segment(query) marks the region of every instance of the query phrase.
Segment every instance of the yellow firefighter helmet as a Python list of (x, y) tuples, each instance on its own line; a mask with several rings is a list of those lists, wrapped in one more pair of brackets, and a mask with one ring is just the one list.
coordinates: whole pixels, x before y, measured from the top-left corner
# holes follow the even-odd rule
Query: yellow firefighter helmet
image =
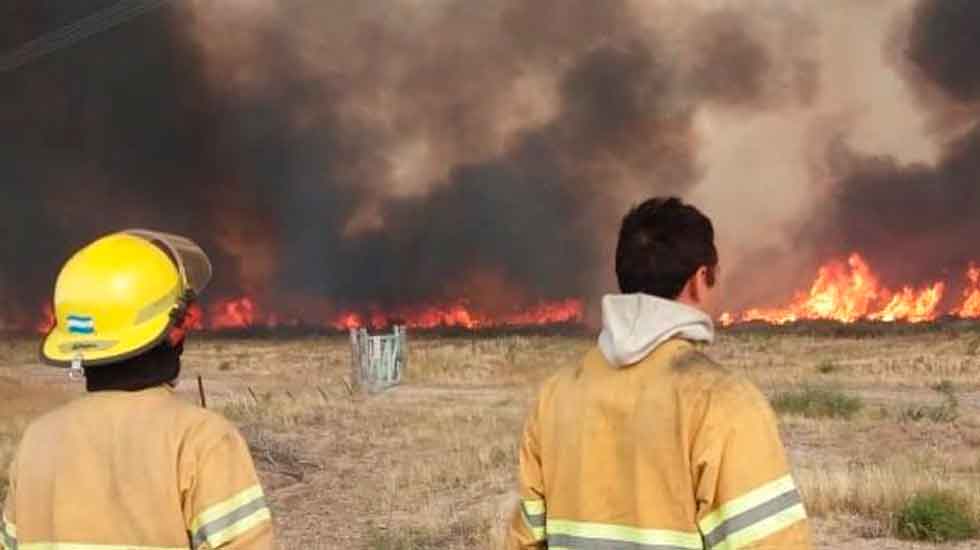
[(204, 289), (211, 277), (211, 264), (202, 249), (191, 240), (175, 235), (144, 230), (128, 230), (104, 237), (85, 247), (68, 260), (58, 276), (54, 294), (55, 325), (42, 342), (41, 355), (45, 362), (57, 366), (94, 366), (118, 362), (138, 355), (156, 346), (166, 338), (174, 324), (182, 319), (189, 301)]

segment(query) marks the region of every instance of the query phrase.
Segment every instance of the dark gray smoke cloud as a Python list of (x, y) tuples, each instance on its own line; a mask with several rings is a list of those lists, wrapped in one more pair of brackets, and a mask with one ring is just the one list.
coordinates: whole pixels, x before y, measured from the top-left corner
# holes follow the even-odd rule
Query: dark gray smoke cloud
[(860, 250), (893, 283), (922, 282), (943, 278), (958, 281), (969, 262), (980, 257), (977, 236), (980, 232), (980, 222), (975, 215), (980, 209), (980, 189), (976, 184), (980, 166), (980, 129), (975, 129), (948, 146), (937, 166), (904, 165), (888, 157), (869, 157), (857, 154), (842, 147), (831, 150), (832, 159), (842, 174), (832, 198), (819, 212), (817, 221), (805, 237), (809, 242), (816, 242), (824, 257)]
[(946, 139), (936, 163), (903, 163), (891, 157), (856, 152), (837, 140), (827, 151), (828, 165), (835, 181), (833, 190), (825, 201), (814, 208), (812, 220), (800, 236), (801, 242), (815, 245), (819, 257), (840, 256), (851, 251), (862, 251), (892, 284), (946, 280), (958, 286), (968, 263), (979, 259), (980, 211), (980, 118), (967, 106), (980, 98), (980, 32), (980, 3), (963, 0), (925, 0), (915, 6), (908, 27), (903, 29), (901, 40), (904, 57), (899, 64), (911, 83), (919, 86), (922, 78), (952, 98), (932, 107), (951, 111), (942, 115), (966, 130)]
[(914, 23), (909, 33), (907, 54), (911, 62), (930, 80), (958, 100), (968, 102), (980, 99), (980, 73), (976, 61), (980, 53), (980, 33), (977, 28), (980, 23), (980, 4), (970, 0), (926, 0), (919, 3), (914, 12)]
[[(212, 298), (250, 292), (269, 304), (290, 303), (297, 314), (313, 317), (303, 305), (327, 303), (340, 307), (411, 305), (466, 296), (490, 309), (545, 299), (593, 296), (608, 265), (598, 243), (614, 232), (624, 204), (654, 194), (683, 194), (698, 182), (697, 143), (692, 120), (704, 101), (762, 110), (771, 96), (766, 76), (781, 54), (755, 39), (741, 15), (712, 13), (695, 25), (697, 40), (679, 45), (640, 20), (627, 2), (551, 1), (534, 2), (437, 2), (427, 6), (387, 1), (286, 3), (254, 16), (232, 11), (234, 3), (220, 2), (210, 12), (178, 2), (0, 77), (0, 218), (0, 297), (5, 316), (32, 316), (48, 297), (57, 269), (74, 249), (104, 233), (133, 225), (192, 235), (212, 253), (218, 271)], [(63, 0), (0, 10), (0, 44), (6, 49), (112, 3)], [(814, 67), (804, 63), (796, 96), (813, 97)]]

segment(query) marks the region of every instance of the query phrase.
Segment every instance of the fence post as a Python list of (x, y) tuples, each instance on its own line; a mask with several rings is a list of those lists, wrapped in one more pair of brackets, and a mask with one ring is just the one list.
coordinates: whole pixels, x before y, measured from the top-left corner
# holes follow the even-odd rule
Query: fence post
[(207, 409), (207, 404), (205, 391), (202, 377), (200, 374), (197, 376), (197, 380), (199, 392), (201, 407)]
[(361, 372), (361, 343), (358, 329), (352, 328), (350, 331), (350, 338), (351, 360), (350, 368), (351, 378), (350, 383), (355, 388), (360, 389), (363, 376)]

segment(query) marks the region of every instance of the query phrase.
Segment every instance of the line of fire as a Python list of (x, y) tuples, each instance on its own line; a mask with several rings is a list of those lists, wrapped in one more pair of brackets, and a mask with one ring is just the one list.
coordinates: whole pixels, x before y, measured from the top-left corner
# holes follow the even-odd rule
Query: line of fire
[[(942, 318), (980, 319), (980, 267), (972, 263), (966, 268), (959, 283), (960, 291), (954, 294), (949, 289), (957, 283), (939, 280), (923, 285), (888, 288), (862, 255), (855, 252), (845, 259), (829, 261), (820, 267), (810, 287), (796, 292), (788, 304), (723, 312), (716, 318), (719, 325), (726, 327), (743, 323), (766, 323), (776, 325), (809, 321), (905, 323), (926, 323)], [(238, 331), (252, 329), (300, 328), (345, 331), (354, 328), (382, 329), (399, 324), (415, 329), (434, 330), (451, 328), (471, 330), (562, 325), (579, 325), (585, 322), (584, 299), (574, 298), (540, 303), (526, 308), (494, 313), (474, 308), (462, 300), (454, 303), (427, 305), (389, 310), (369, 308), (359, 311), (325, 312), (314, 318), (276, 311), (254, 297), (245, 295), (194, 306), (190, 326), (199, 331)], [(46, 333), (53, 326), (54, 320), (50, 306), (44, 306), (34, 324), (35, 332)]]

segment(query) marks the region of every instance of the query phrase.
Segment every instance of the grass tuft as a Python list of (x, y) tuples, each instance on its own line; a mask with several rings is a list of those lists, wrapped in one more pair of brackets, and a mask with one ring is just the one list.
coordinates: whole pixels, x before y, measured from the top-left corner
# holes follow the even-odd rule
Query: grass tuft
[(978, 528), (965, 499), (949, 491), (933, 491), (913, 496), (898, 512), (895, 517), (896, 533), (900, 538), (906, 539), (935, 542), (966, 540), (977, 535)]
[(935, 423), (951, 423), (957, 420), (960, 416), (959, 407), (959, 402), (955, 392), (955, 388), (952, 382), (948, 380), (944, 380), (939, 383), (932, 386), (931, 388), (944, 396), (944, 403), (940, 405), (924, 406), (911, 406), (904, 409), (900, 415), (901, 420), (916, 422), (927, 419)]
[(774, 396), (771, 401), (774, 409), (778, 412), (785, 414), (795, 414), (810, 418), (836, 418), (851, 419), (865, 406), (861, 397), (849, 395), (840, 391), (825, 388), (803, 387), (801, 390), (781, 392)]
[(834, 362), (830, 360), (825, 360), (817, 365), (817, 371), (822, 374), (830, 374), (836, 372), (840, 370), (840, 366)]
[(980, 337), (975, 337), (969, 341), (966, 347), (966, 355), (971, 356), (977, 356), (980, 352)]
[(910, 406), (903, 409), (900, 415), (900, 419), (905, 421), (916, 422), (927, 420), (937, 423), (951, 423), (959, 418), (958, 408), (956, 404), (945, 403), (941, 405), (929, 406)]
[(954, 397), (956, 389), (955, 385), (952, 381), (947, 379), (944, 379), (930, 387), (937, 392), (949, 397)]

